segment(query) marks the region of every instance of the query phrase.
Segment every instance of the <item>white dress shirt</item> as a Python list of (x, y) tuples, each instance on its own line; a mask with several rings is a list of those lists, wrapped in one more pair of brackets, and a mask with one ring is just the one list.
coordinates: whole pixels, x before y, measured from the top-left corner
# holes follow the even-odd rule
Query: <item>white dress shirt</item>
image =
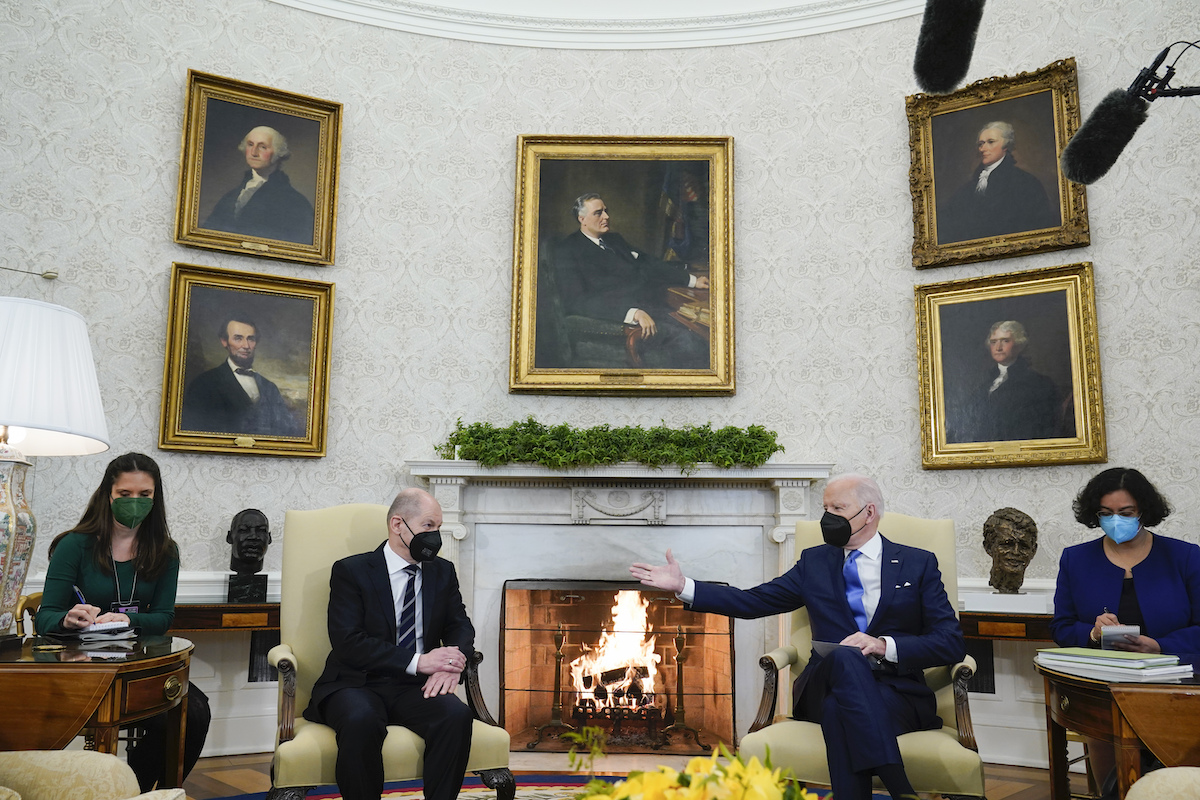
[(258, 384), (253, 375), (240, 373), (236, 371), (240, 368), (229, 358), (227, 358), (227, 364), (233, 372), (235, 378), (249, 397), (252, 402), (257, 403), (260, 398), (260, 394)]
[[(420, 655), (424, 652), (422, 584), (423, 573), (419, 570), (416, 576), (411, 577), (404, 569), (410, 564), (394, 551), (386, 542), (383, 549), (393, 596), (397, 627), (399, 631), (401, 605), (409, 579), (415, 580), (416, 653), (405, 670), (409, 675), (417, 675), (417, 665)], [(421, 563), (416, 563), (419, 569)]]

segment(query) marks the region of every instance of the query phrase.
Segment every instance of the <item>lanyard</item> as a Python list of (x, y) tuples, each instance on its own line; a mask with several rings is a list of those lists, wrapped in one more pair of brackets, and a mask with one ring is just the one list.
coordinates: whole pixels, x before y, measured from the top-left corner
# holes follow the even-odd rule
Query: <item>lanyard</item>
[(136, 587), (136, 564), (135, 566), (134, 573), (129, 600), (127, 601), (122, 600), (121, 595), (120, 583), (115, 560), (110, 553), (110, 561), (112, 562), (115, 584), (116, 584), (117, 606), (132, 606)]

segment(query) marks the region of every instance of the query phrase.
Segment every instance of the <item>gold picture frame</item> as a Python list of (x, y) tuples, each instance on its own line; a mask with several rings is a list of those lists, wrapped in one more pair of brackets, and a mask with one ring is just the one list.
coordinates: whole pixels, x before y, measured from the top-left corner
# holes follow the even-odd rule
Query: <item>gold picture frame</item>
[[(1069, 57), (1032, 72), (980, 80), (948, 95), (917, 94), (906, 98), (911, 154), (910, 179), (914, 221), (913, 264), (917, 269), (974, 262), (1090, 245), (1090, 233), (1085, 187), (1062, 176), (1057, 163), (1061, 152), (1081, 123), (1075, 59)], [(1008, 125), (1007, 138), (989, 124)], [(990, 166), (987, 179), (979, 179), (984, 166)]]
[[(715, 395), (735, 393), (733, 247), (733, 137), (637, 137), (525, 135), (518, 137), (509, 392), (598, 395)], [(584, 204), (605, 230), (589, 242), (574, 206), (585, 194), (594, 196)]]
[(201, 248), (318, 265), (332, 265), (334, 257), (342, 104), (190, 70), (183, 125), (175, 235), (176, 243)]
[(243, 455), (320, 457), (325, 455), (334, 284), (179, 263), (173, 263), (161, 410), (160, 449)]
[(1089, 261), (1062, 266), (915, 286), (923, 468), (929, 469), (1028, 466), (1105, 462), (1107, 457), (1092, 265)]

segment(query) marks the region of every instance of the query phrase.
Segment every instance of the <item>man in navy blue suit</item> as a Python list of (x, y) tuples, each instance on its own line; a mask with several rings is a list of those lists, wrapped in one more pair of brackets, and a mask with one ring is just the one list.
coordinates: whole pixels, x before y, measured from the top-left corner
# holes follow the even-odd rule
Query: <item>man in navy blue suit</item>
[(965, 656), (965, 644), (933, 553), (887, 541), (878, 530), (883, 510), (883, 496), (875, 481), (862, 475), (843, 475), (829, 480), (824, 493), (821, 526), (826, 544), (805, 550), (793, 568), (773, 581), (745, 590), (687, 579), (668, 549), (666, 566), (633, 563), (629, 571), (643, 584), (675, 592), (694, 611), (719, 613), (739, 618), (758, 618), (808, 607), (814, 642), (840, 643), (823, 657), (815, 651), (793, 688), (795, 718), (820, 723), (825, 738), (833, 795), (840, 800), (867, 800), (871, 794), (871, 775), (878, 775), (893, 798), (916, 797), (904, 771), (896, 739), (901, 733), (941, 728), (934, 695), (924, 681), (924, 668), (953, 663)]
[(336, 782), (345, 800), (379, 800), (385, 780), (381, 752), (388, 723), (405, 726), (424, 739), (424, 795), (427, 800), (455, 800), (461, 788), (470, 749), (473, 718), (470, 708), (453, 693), (473, 651), (474, 629), (466, 612), (453, 563), (435, 556), (441, 544), (442, 509), (432, 495), (411, 487), (400, 492), (388, 510), (388, 539), (373, 551), (341, 559), (331, 568), (328, 630), (331, 648), (323, 673), (315, 684), (305, 718), (334, 728), (337, 738)]

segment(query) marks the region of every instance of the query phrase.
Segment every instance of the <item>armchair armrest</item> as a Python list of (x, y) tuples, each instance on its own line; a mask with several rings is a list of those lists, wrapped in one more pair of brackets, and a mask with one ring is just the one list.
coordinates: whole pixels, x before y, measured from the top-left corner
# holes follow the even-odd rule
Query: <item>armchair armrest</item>
[(967, 683), (976, 672), (977, 664), (972, 656), (966, 655), (964, 660), (952, 665), (950, 669), (953, 685), (955, 712), (959, 743), (968, 749), (978, 752), (968, 701)]
[(767, 726), (773, 721), (774, 710), (778, 700), (778, 672), (800, 662), (800, 656), (796, 647), (789, 645), (771, 651), (760, 658), (759, 665), (764, 671), (764, 678), (763, 692), (757, 714), (749, 729), (751, 733)]
[(297, 659), (289, 644), (280, 644), (270, 649), (267, 654), (267, 661), (279, 671), (279, 691), (277, 739), (279, 743), (291, 741), (295, 734), (295, 698), (297, 674)]
[(475, 717), (486, 724), (498, 727), (498, 724), (487, 708), (481, 690), (479, 679), (478, 668), (484, 657), (482, 653), (474, 651), (465, 668), (466, 700)]

